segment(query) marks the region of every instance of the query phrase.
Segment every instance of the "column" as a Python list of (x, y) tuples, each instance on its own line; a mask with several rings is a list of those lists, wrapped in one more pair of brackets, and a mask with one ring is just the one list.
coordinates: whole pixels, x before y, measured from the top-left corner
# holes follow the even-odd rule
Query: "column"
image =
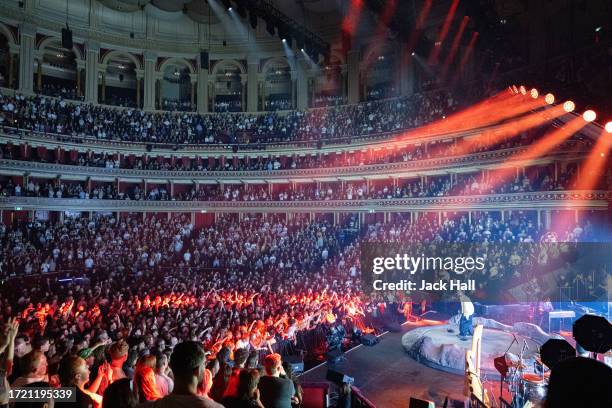
[(345, 102), (346, 101), (348, 97), (347, 93), (348, 91), (347, 83), (348, 77), (348, 73), (347, 66), (346, 64), (342, 66), (341, 71), (341, 95)]
[(163, 78), (161, 75), (157, 78), (158, 98), (158, 108), (159, 110), (163, 110)]
[(144, 101), (143, 110), (153, 110), (155, 103), (155, 67), (157, 60), (157, 54), (150, 51), (144, 51)]
[(141, 82), (144, 76), (144, 70), (138, 69), (135, 70), (136, 76), (136, 105), (139, 110), (142, 106), (141, 103)]
[(264, 82), (262, 78), (258, 78), (258, 86), (259, 92), (258, 90), (259, 100), (259, 104), (258, 109), (265, 110), (265, 105), (264, 101), (265, 97), (265, 86)]
[(79, 98), (83, 95), (82, 78), (82, 70), (85, 69), (86, 65), (86, 61), (80, 59), (76, 61), (77, 66), (76, 71), (76, 97)]
[(105, 99), (106, 93), (106, 74), (105, 70), (100, 72), (101, 76), (101, 93), (100, 102), (102, 103), (106, 103), (106, 97)]
[(196, 111), (195, 104), (196, 106), (196, 100), (195, 98), (196, 94), (196, 90), (198, 79), (198, 75), (199, 74), (195, 73), (190, 75), (191, 90), (190, 99), (191, 107), (191, 111)]
[(215, 102), (216, 90), (215, 85), (216, 87), (215, 80), (216, 80), (213, 76), (209, 78), (210, 93), (211, 107), (210, 111), (214, 112), (215, 110)]
[(296, 95), (297, 79), (297, 72), (295, 71), (291, 71), (291, 96), (292, 108), (295, 109), (297, 105)]
[(204, 113), (209, 111), (208, 103), (208, 85), (209, 69), (205, 67), (200, 66), (198, 73), (197, 92), (197, 109), (198, 113)]
[(16, 56), (17, 58), (19, 52), (18, 48), (17, 48), (11, 44), (10, 46), (9, 53), (9, 71), (8, 86), (11, 90), (16, 88), (15, 83), (15, 64)]
[(86, 45), (85, 80), (85, 100), (90, 103), (98, 103), (98, 65), (100, 49), (99, 43), (92, 41), (88, 41)]
[(19, 67), (19, 92), (26, 94), (33, 94), (33, 89), (34, 47), (35, 41), (36, 29), (34, 25), (27, 23), (20, 26), (20, 44)]
[(348, 69), (347, 67), (348, 75), (347, 73), (348, 95), (348, 104), (354, 104), (359, 102), (359, 51), (355, 50), (352, 50), (347, 53), (347, 61)]
[(241, 79), (241, 111), (246, 112), (247, 110), (247, 103), (246, 99), (247, 89), (247, 80), (248, 74), (242, 74), (240, 75)]
[(36, 86), (37, 92), (41, 93), (42, 91), (42, 54), (37, 60), (37, 77)]
[(254, 112), (258, 110), (258, 81), (259, 61), (256, 56), (249, 56), (247, 59), (247, 111)]
[(299, 110), (304, 110), (308, 108), (308, 72), (307, 61), (303, 57), (299, 57), (296, 59), (297, 69), (297, 79), (296, 94), (297, 92), (296, 108)]

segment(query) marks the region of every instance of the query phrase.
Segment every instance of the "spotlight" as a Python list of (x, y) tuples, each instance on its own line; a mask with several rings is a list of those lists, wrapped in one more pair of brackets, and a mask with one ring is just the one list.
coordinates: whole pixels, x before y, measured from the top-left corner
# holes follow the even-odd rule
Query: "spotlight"
[(608, 133), (612, 133), (612, 121), (610, 121), (606, 123), (605, 128), (606, 132)]
[(591, 122), (595, 120), (596, 118), (596, 113), (592, 110), (588, 110), (583, 113), (583, 119), (588, 122)]
[(538, 91), (536, 90), (538, 89), (532, 88), (530, 92), (530, 94), (533, 99), (537, 99), (539, 95)]
[(286, 39), (284, 37), (282, 40), (283, 43), (286, 43)]
[(233, 10), (232, 6), (231, 8), (230, 6), (228, 9), (229, 12), (232, 12)]
[(415, 52), (413, 52), (412, 51), (411, 56), (415, 56)]
[(524, 95), (526, 95), (526, 89), (522, 84), (519, 89), (521, 94)]
[(302, 51), (300, 52), (304, 52), (304, 48), (299, 49)]
[(546, 93), (545, 99), (546, 103), (551, 104), (553, 104), (555, 100), (555, 98), (553, 94), (552, 93), (548, 93), (547, 95)]
[(563, 108), (567, 113), (571, 112), (575, 109), (575, 105), (573, 101), (566, 101), (563, 106)]

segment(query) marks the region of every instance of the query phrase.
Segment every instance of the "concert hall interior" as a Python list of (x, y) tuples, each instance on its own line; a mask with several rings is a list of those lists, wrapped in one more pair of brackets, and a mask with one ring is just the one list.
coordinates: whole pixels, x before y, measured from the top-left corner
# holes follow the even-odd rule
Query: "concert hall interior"
[(421, 408), (612, 407), (612, 13), (609, 0), (0, 0), (0, 408), (61, 407), (90, 408)]

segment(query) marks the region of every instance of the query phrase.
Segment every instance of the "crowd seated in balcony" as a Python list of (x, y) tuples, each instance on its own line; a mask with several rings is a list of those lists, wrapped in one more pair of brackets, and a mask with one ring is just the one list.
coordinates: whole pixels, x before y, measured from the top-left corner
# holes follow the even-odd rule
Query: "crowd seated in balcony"
[(163, 98), (162, 102), (162, 106), (157, 108), (166, 111), (189, 112), (195, 111), (195, 109), (191, 102), (187, 100), (181, 100), (169, 98)]
[(218, 97), (214, 104), (214, 112), (240, 112), (242, 109), (242, 101), (240, 96), (232, 97), (234, 96), (229, 96), (225, 98)]
[(107, 92), (104, 103), (108, 105), (121, 107), (136, 108), (136, 102), (135, 95), (133, 96), (123, 95), (111, 92)]
[[(183, 185), (177, 185), (173, 196), (168, 184), (149, 183), (146, 189), (140, 184), (123, 182), (123, 188), (118, 192), (116, 183), (95, 183), (89, 186), (83, 182), (58, 180), (39, 182), (30, 177), (25, 187), (10, 178), (0, 184), (0, 196), (18, 196), (60, 198), (172, 201), (322, 201), (331, 200), (374, 200), (454, 196), (467, 196), (497, 194), (522, 193), (534, 191), (554, 191), (571, 189), (576, 181), (575, 168), (569, 166), (563, 171), (558, 172), (556, 177), (552, 168), (544, 168), (532, 171), (528, 169), (525, 174), (513, 175), (506, 171), (502, 173), (472, 174), (449, 176), (431, 176), (427, 178), (407, 180), (400, 180), (394, 185), (392, 181), (374, 181), (369, 184), (365, 182), (325, 183), (318, 185), (314, 183), (277, 185), (271, 190), (265, 185), (209, 185), (203, 184), (185, 189)], [(611, 181), (609, 177), (601, 179), (596, 188), (609, 189)]]
[(339, 107), (301, 111), (291, 111), (283, 115), (272, 113), (255, 115), (249, 114), (219, 114), (199, 115), (194, 114), (152, 113), (130, 109), (116, 109), (93, 105), (69, 103), (63, 100), (40, 97), (10, 96), (4, 95), (0, 97), (1, 113), (0, 126), (79, 137), (91, 137), (104, 140), (119, 140), (136, 142), (181, 144), (188, 143), (228, 143), (251, 144), (296, 141), (312, 141), (350, 140), (356, 137), (379, 134), (418, 126), (439, 118), (456, 108), (457, 102), (445, 90), (427, 94), (417, 94), (404, 98)]
[(61, 98), (73, 100), (81, 100), (83, 99), (82, 95), (80, 98), (77, 94), (76, 88), (60, 84), (45, 83), (42, 87), (42, 94), (48, 96), (56, 97)]
[(272, 98), (265, 101), (264, 108), (266, 111), (289, 110), (293, 109), (293, 105), (292, 100), (287, 97), (282, 98)]
[(313, 107), (320, 107), (337, 106), (342, 105), (346, 103), (346, 98), (341, 95), (329, 95), (321, 94), (316, 96), (314, 100)]

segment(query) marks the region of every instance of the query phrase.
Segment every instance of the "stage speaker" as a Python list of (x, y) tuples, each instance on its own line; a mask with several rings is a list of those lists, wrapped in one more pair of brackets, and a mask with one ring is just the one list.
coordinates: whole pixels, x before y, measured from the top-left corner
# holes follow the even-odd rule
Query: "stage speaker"
[(70, 50), (73, 48), (73, 42), (72, 31), (68, 28), (67, 27), (62, 29), (62, 48), (64, 48)]
[(431, 401), (419, 399), (417, 398), (411, 397), (409, 403), (409, 408), (435, 408), (435, 403)]
[(366, 346), (373, 346), (377, 344), (378, 344), (379, 340), (377, 337), (371, 334), (364, 334), (360, 339), (361, 344), (365, 345)]
[(349, 385), (354, 383), (354, 378), (346, 375), (343, 373), (335, 370), (329, 369), (328, 369), (326, 373), (326, 380), (338, 385), (346, 384), (350, 384)]
[(201, 68), (209, 70), (209, 56), (208, 51), (201, 51), (200, 54), (200, 64)]
[(339, 349), (333, 349), (335, 350), (331, 350), (326, 353), (326, 360), (331, 364), (335, 364), (339, 362), (342, 358), (344, 353)]
[(302, 356), (298, 355), (291, 355), (285, 357), (284, 360), (285, 361), (289, 364), (290, 364), (295, 374), (300, 374), (304, 372), (304, 362)]

